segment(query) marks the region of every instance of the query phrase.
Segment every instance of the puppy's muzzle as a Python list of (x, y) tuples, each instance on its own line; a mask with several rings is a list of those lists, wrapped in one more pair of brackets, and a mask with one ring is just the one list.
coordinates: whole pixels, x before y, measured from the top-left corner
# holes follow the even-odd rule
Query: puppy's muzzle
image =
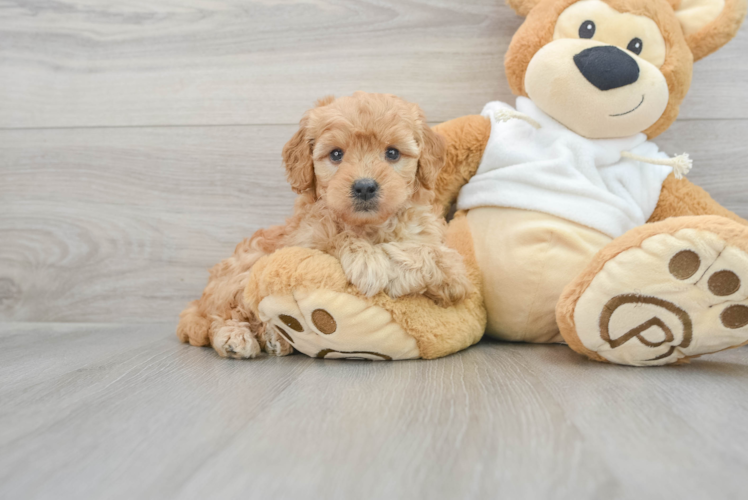
[(379, 196), (380, 186), (375, 180), (366, 178), (356, 180), (351, 187), (351, 196), (354, 202), (354, 207), (356, 211), (373, 211), (377, 209)]

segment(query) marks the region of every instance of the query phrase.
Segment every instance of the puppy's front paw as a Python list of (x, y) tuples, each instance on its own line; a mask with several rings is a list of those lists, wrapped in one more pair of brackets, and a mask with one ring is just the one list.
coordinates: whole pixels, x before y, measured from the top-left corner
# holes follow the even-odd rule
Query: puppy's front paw
[(211, 343), (220, 356), (238, 359), (256, 358), (261, 352), (261, 347), (254, 333), (251, 331), (249, 323), (229, 320), (216, 330)]
[(349, 277), (349, 281), (363, 294), (368, 297), (371, 297), (379, 293), (384, 290), (388, 280), (386, 274), (368, 273), (365, 275), (354, 275)]
[(473, 292), (474, 288), (473, 284), (464, 276), (454, 277), (440, 286), (432, 287), (424, 294), (442, 307), (449, 307), (458, 303), (466, 299), (468, 295)]
[(391, 298), (396, 299), (408, 295), (425, 293), (427, 290), (425, 283), (426, 279), (420, 271), (400, 269), (395, 276), (390, 279), (384, 290)]
[(277, 329), (266, 326), (265, 335), (265, 350), (269, 355), (281, 357), (282, 356), (286, 356), (293, 353), (293, 348), (289, 342), (280, 335)]
[(369, 258), (341, 258), (341, 264), (349, 282), (358, 288), (360, 292), (370, 298), (385, 289), (390, 280), (389, 271), (389, 264), (386, 258), (375, 258), (378, 256), (369, 256)]

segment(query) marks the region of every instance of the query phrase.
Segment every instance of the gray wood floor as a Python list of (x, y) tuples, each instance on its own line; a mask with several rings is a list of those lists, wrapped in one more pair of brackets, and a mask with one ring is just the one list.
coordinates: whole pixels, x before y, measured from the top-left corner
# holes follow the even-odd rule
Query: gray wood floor
[[(294, 201), (280, 165), (280, 151), (304, 111), (320, 96), (361, 90), (391, 92), (421, 104), (433, 123), (476, 112), (489, 100), (513, 101), (503, 72), (503, 55), (520, 20), (499, 0), (0, 0), (0, 499), (201, 498), (745, 498), (745, 473), (748, 467), (748, 348), (726, 352), (677, 368), (639, 370), (588, 363), (564, 347), (484, 343), (458, 355), (437, 361), (384, 364), (320, 361), (299, 356), (244, 362), (221, 360), (212, 351), (179, 345), (173, 333), (177, 314), (205, 285), (208, 267), (231, 252), (235, 244), (261, 226), (281, 222)], [(656, 142), (668, 153), (691, 152), (696, 164), (690, 177), (728, 207), (748, 217), (748, 29), (744, 29), (728, 47), (696, 65), (693, 85), (677, 123)]]
[(585, 361), (563, 346), (530, 346), (489, 342), (442, 360), (387, 363), (320, 361), (297, 355), (246, 362), (220, 359), (210, 350), (183, 346), (173, 339), (173, 325), (0, 324), (0, 497), (9, 499), (276, 498), (591, 498), (745, 498), (748, 432), (748, 349), (728, 351), (685, 367), (639, 369), (603, 365)]

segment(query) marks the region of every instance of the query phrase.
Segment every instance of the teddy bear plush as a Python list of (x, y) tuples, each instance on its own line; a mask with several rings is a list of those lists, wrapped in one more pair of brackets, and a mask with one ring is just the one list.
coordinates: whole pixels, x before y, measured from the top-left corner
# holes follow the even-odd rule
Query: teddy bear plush
[(450, 157), (438, 183), (438, 201), (445, 209), (454, 202), (467, 219), (483, 281), (483, 296), (488, 315), (487, 334), (500, 339), (540, 343), (563, 342), (592, 359), (630, 365), (660, 365), (680, 362), (748, 342), (748, 232), (745, 221), (718, 204), (706, 192), (681, 177), (691, 168), (687, 155), (670, 159), (651, 141), (674, 122), (690, 84), (694, 61), (711, 54), (734, 37), (746, 13), (746, 0), (509, 0), (509, 4), (526, 19), (514, 37), (504, 60), (512, 92), (519, 96), (515, 106), (489, 102), (481, 116), (468, 116), (442, 124), (437, 129), (449, 139)]
[(640, 366), (671, 364), (748, 343), (748, 228), (745, 221), (718, 204), (707, 193), (683, 178), (691, 166), (687, 155), (670, 159), (651, 141), (673, 124), (690, 85), (693, 63), (717, 50), (735, 36), (746, 13), (746, 0), (508, 0), (511, 7), (526, 19), (512, 40), (505, 62), (510, 86), (518, 98), (516, 104), (488, 103), (482, 114), (459, 118), (435, 127), (448, 141), (447, 161), (436, 183), (436, 203), (446, 214), (455, 203), (458, 211), (450, 224), (449, 241), (463, 255), (472, 278), (482, 290), (456, 306), (442, 309), (424, 297), (363, 297), (347, 283), (338, 262), (329, 256), (298, 248), (285, 249), (261, 260), (253, 270), (244, 300), (269, 328), (293, 329), (294, 349), (316, 357), (387, 359), (435, 358), (469, 347), (485, 334), (503, 340), (542, 343), (563, 342), (593, 360)]

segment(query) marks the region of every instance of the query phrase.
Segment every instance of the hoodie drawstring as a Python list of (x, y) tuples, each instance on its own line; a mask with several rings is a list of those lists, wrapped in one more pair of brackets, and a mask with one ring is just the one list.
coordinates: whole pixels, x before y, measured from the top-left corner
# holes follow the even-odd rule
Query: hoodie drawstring
[(528, 123), (536, 129), (540, 129), (542, 128), (541, 124), (532, 118), (528, 115), (511, 109), (500, 109), (494, 113), (494, 118), (499, 122), (507, 122), (513, 119), (519, 119), (524, 121)]
[(681, 179), (690, 172), (693, 166), (693, 161), (687, 153), (666, 159), (655, 159), (644, 157), (628, 152), (622, 152), (621, 156), (632, 160), (653, 165), (659, 165), (672, 167), (674, 175), (676, 179)]

